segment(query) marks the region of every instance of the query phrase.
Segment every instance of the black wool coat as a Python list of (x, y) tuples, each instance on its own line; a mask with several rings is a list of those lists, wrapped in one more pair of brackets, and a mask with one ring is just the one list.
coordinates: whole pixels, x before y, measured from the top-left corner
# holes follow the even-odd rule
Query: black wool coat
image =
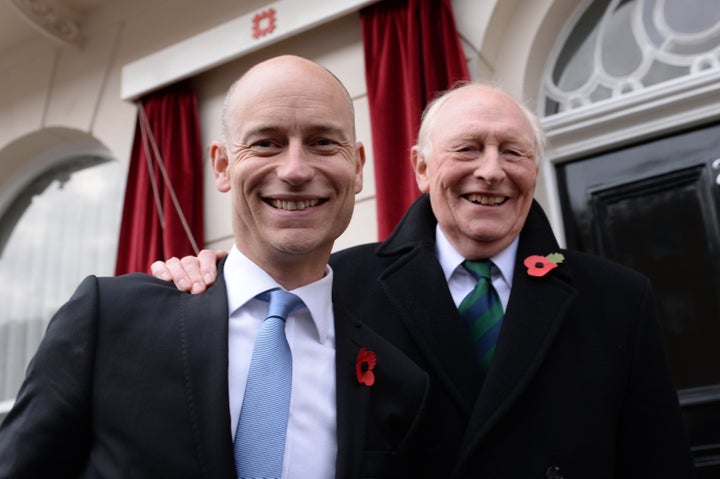
[[(605, 259), (559, 248), (542, 209), (534, 202), (520, 237), (511, 293), (492, 364), (486, 374), (480, 369), (454, 304), (434, 250), (436, 222), (426, 195), (413, 204), (389, 239), (382, 243), (356, 247), (334, 254), (330, 262), (335, 272), (336, 297), (369, 327), (402, 350), (430, 376), (430, 389), (426, 407), (407, 445), (416, 468), (395, 477), (518, 479), (543, 478), (589, 479), (694, 478), (690, 452), (676, 394), (668, 370), (650, 281), (640, 274)], [(529, 276), (522, 260), (531, 255), (544, 255), (561, 251), (566, 260), (542, 278)], [(376, 370), (382, 368), (386, 358), (378, 356)]]

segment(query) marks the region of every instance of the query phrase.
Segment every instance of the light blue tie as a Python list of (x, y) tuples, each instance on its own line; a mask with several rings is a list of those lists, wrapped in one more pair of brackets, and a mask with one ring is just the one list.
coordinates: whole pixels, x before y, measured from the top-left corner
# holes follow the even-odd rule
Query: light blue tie
[(285, 321), (289, 314), (303, 304), (298, 296), (279, 289), (260, 294), (257, 298), (269, 302), (268, 312), (256, 338), (248, 374), (248, 378), (235, 436), (234, 449), (236, 472), (239, 479), (276, 478), (281, 477), (292, 381), (292, 359), (290, 349), (284, 333)]

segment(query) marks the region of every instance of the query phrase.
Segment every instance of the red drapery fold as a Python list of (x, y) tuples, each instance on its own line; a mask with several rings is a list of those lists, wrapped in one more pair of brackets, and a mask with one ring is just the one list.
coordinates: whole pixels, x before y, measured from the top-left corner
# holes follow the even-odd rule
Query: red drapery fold
[(446, 90), (459, 81), (469, 79), (468, 69), (455, 24), (450, 0), (384, 0), (361, 10), (367, 86), (372, 130), (376, 186), (379, 240), (385, 239), (395, 226), (406, 209), (419, 195), (409, 159), (410, 149), (415, 142), (423, 108), (440, 91)]
[(184, 81), (148, 95), (138, 103), (138, 116), (127, 182), (116, 266), (116, 274), (138, 271), (147, 272), (151, 262), (175, 256), (196, 255), (198, 246), (203, 246), (203, 202), (202, 153), (196, 95), (189, 82)]

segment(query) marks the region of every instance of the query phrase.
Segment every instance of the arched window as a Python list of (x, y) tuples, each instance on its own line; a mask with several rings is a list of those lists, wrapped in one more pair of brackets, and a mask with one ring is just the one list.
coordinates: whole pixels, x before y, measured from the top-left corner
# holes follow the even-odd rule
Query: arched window
[(559, 45), (550, 63), (553, 67), (547, 70), (543, 81), (542, 94), (544, 98), (542, 112), (544, 116), (575, 109), (603, 100), (642, 90), (673, 79), (698, 75), (712, 69), (720, 69), (720, 11), (717, 0), (593, 0), (577, 11), (577, 20), (568, 22), (572, 27), (560, 37)]
[(27, 364), (34, 353), (52, 315), (68, 299), (83, 277), (89, 274), (113, 275), (124, 184), (120, 166), (116, 161), (97, 156), (74, 157), (54, 166), (37, 176), (13, 201), (0, 219), (0, 300), (0, 311), (0, 417), (9, 407), (22, 381)]

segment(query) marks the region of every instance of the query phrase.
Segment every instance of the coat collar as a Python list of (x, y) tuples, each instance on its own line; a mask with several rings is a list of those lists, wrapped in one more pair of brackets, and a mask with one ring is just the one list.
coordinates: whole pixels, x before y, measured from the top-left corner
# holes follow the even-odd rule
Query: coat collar
[(424, 194), (410, 206), (398, 224), (389, 237), (378, 246), (376, 253), (380, 256), (387, 256), (398, 255), (419, 247), (427, 247), (434, 248), (435, 240), (435, 229), (437, 221), (432, 211), (429, 196)]

